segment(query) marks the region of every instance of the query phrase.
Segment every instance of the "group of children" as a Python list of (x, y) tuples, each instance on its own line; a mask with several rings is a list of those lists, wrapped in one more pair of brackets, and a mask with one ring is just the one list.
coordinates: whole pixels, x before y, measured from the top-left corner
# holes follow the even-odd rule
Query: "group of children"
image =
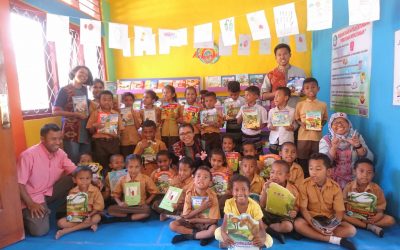
[[(384, 227), (394, 224), (394, 218), (384, 214), (386, 203), (382, 190), (372, 181), (375, 169), (373, 163), (367, 159), (360, 159), (354, 165), (355, 179), (342, 190), (339, 185), (330, 178), (332, 164), (328, 156), (318, 153), (318, 143), (321, 138), (321, 131), (306, 129), (306, 112), (320, 112), (322, 126), (327, 120), (326, 104), (317, 100), (318, 82), (313, 78), (307, 78), (302, 85), (306, 99), (298, 103), (296, 109), (286, 106), (292, 92), (286, 87), (278, 87), (275, 93), (274, 106), (269, 112), (257, 102), (261, 93), (257, 86), (249, 86), (245, 91), (244, 101), (239, 95), (241, 86), (236, 82), (229, 82), (228, 88), (236, 113), (221, 113), (215, 106), (217, 100), (214, 92), (206, 92), (198, 104), (196, 88), (187, 88), (185, 94), (187, 102), (183, 107), (177, 103), (175, 89), (171, 86), (165, 86), (163, 90), (164, 99), (161, 108), (155, 107), (156, 93), (147, 90), (143, 99), (144, 108), (139, 111), (131, 110), (135, 121), (131, 129), (120, 122), (117, 134), (100, 133), (98, 129), (104, 126), (98, 119), (98, 111), (114, 113), (112, 94), (106, 90), (98, 94), (98, 108), (91, 113), (87, 127), (93, 133), (94, 159), (103, 165), (105, 181), (91, 184), (90, 169), (84, 167), (88, 160), (82, 160), (73, 178), (77, 186), (71, 192), (88, 192), (90, 212), (82, 223), (67, 222), (65, 218), (59, 220), (58, 225), (61, 229), (56, 233), (56, 238), (73, 231), (90, 227), (94, 232), (100, 220), (100, 215), (106, 203), (108, 215), (131, 220), (142, 220), (150, 216), (152, 210), (159, 213), (161, 222), (171, 217), (170, 229), (178, 234), (171, 239), (174, 244), (186, 240), (199, 239), (201, 245), (206, 245), (215, 237), (223, 248), (233, 245), (234, 241), (228, 233), (227, 222), (231, 215), (236, 216), (246, 213), (259, 222), (251, 241), (256, 247), (272, 246), (272, 236), (284, 244), (284, 234), (294, 232), (295, 239), (302, 236), (343, 246), (348, 249), (356, 249), (348, 239), (356, 234), (355, 226), (367, 229), (382, 237)], [(180, 124), (190, 124), (191, 131), (202, 141), (207, 153), (201, 166), (197, 166), (191, 157), (182, 157), (175, 166), (169, 149), (179, 138)], [(365, 219), (353, 218), (345, 206), (350, 192), (369, 192), (377, 196), (376, 211)], [(295, 203), (286, 216), (268, 213), (268, 190), (273, 183), (285, 188), (295, 197)], [(260, 152), (257, 147), (261, 139), (261, 130), (267, 126), (269, 130), (270, 151), (280, 159), (273, 162), (266, 176), (260, 176), (266, 167), (258, 157)], [(159, 207), (170, 186), (182, 189), (182, 194), (171, 211)], [(125, 199), (128, 191), (125, 185), (132, 182), (139, 183), (140, 200), (134, 205), (128, 205)], [(291, 122), (286, 126), (274, 126), (272, 121), (275, 112), (287, 111)], [(241, 149), (239, 169), (228, 166), (226, 155)], [(126, 173), (112, 186), (110, 182), (110, 173), (125, 169)], [(330, 231), (316, 226), (315, 220), (321, 224), (334, 221), (337, 226)], [(202, 124), (202, 112), (212, 110), (217, 116)], [(122, 102), (128, 107), (132, 107), (134, 96), (129, 93), (123, 95)], [(249, 119), (246, 115), (247, 109), (252, 109), (257, 116), (256, 123), (249, 126)], [(220, 128), (227, 121), (227, 133), (221, 139)], [(118, 136), (121, 140), (121, 151), (124, 155), (113, 152), (116, 146), (119, 151)], [(221, 227), (217, 226), (222, 213), (224, 217)], [(294, 132), (299, 126), (296, 147)], [(125, 137), (131, 139), (129, 144), (123, 142)], [(141, 138), (136, 130), (142, 127)]]

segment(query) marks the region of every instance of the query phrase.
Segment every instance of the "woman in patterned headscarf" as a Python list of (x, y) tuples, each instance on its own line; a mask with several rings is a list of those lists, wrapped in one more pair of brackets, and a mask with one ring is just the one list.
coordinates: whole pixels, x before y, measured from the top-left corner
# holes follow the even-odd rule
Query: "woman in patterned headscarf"
[(332, 115), (328, 123), (329, 133), (320, 140), (319, 147), (319, 152), (328, 155), (333, 162), (334, 169), (330, 177), (337, 182), (341, 187), (343, 189), (346, 184), (352, 180), (352, 166), (357, 159), (365, 157), (373, 161), (373, 155), (366, 144), (362, 136), (354, 130), (350, 121), (345, 113), (338, 112)]

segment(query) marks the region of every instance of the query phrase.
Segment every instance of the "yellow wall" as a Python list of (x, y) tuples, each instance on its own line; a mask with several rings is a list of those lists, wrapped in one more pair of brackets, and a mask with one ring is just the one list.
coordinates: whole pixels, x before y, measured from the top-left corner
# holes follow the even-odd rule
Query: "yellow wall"
[(61, 126), (61, 118), (59, 117), (50, 117), (46, 118), (39, 119), (25, 120), (24, 122), (24, 126), (26, 138), (26, 143), (28, 148), (29, 147), (33, 145), (38, 143), (40, 140), (40, 130), (43, 125), (47, 123), (55, 123), (60, 126)]
[[(276, 36), (273, 15), (273, 7), (295, 1), (281, 0), (249, 0), (245, 1), (231, 0), (168, 0), (164, 1), (152, 0), (110, 0), (111, 21), (128, 24), (130, 37), (133, 37), (133, 25), (152, 27), (153, 33), (157, 34), (158, 28), (188, 28), (188, 45), (178, 48), (171, 48), (170, 55), (162, 55), (124, 58), (121, 51), (114, 49), (116, 78), (162, 77), (201, 76), (222, 75), (240, 73), (263, 73), (273, 68), (276, 64), (273, 54), (273, 47), (277, 44), (278, 40)], [(198, 59), (192, 57), (195, 51), (193, 47), (193, 26), (212, 21), (215, 42), (218, 44), (219, 32), (219, 19), (235, 16), (236, 35), (237, 39), (239, 34), (251, 34), (246, 19), (246, 13), (253, 12), (260, 10), (265, 10), (272, 37), (272, 55), (258, 55), (259, 41), (251, 42), (251, 49), (250, 56), (237, 56), (237, 46), (234, 46), (232, 56), (221, 57), (216, 64), (204, 64)], [(311, 33), (307, 31), (306, 36), (308, 53), (295, 53), (294, 37), (291, 37), (292, 58), (291, 63), (304, 69), (309, 75), (311, 64)], [(296, 2), (296, 10), (299, 23), (300, 33), (306, 33), (306, 0)]]

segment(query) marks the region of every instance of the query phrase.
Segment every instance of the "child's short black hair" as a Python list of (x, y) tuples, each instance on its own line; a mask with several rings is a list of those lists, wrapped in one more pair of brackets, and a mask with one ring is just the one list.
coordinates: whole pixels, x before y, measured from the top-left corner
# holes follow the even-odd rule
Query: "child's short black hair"
[(155, 129), (157, 128), (156, 123), (154, 121), (150, 120), (145, 120), (142, 125), (142, 128), (151, 127)]
[(330, 159), (326, 154), (320, 153), (315, 153), (310, 156), (309, 160), (321, 160), (323, 161), (323, 165), (328, 169), (332, 168), (331, 160)]
[(103, 87), (104, 89), (105, 84), (103, 83), (105, 82), (100, 79), (97, 78), (93, 80), (93, 85), (92, 86), (98, 83), (100, 83)]
[(242, 162), (245, 160), (252, 161), (256, 162), (254, 163), (257, 164), (257, 158), (254, 156), (246, 155), (248, 156), (243, 156), (242, 158)]
[(353, 169), (354, 167), (354, 170), (356, 170), (359, 164), (365, 163), (366, 164), (370, 164), (368, 165), (372, 166), (374, 174), (375, 172), (375, 167), (373, 161), (372, 161), (369, 159), (364, 157), (359, 159), (354, 163)]
[(235, 141), (232, 135), (228, 134), (226, 134), (222, 137), (222, 141), (225, 139), (230, 139), (233, 143), (234, 145), (235, 143)]
[(171, 156), (168, 150), (160, 150), (156, 155), (156, 157), (157, 161), (159, 157), (162, 156), (167, 156), (170, 160), (171, 158)]
[(260, 91), (259, 87), (253, 85), (248, 87), (244, 90), (248, 92), (249, 92), (258, 96), (260, 96)]
[(319, 85), (317, 79), (316, 79), (312, 77), (308, 77), (310, 78), (306, 78), (303, 82), (303, 87), (304, 89), (304, 85), (308, 83), (315, 83), (318, 87)]
[(184, 123), (180, 125), (178, 131), (180, 131), (180, 129), (188, 127), (189, 128), (190, 128), (192, 132), (194, 132), (194, 128), (192, 124), (188, 123)]
[(234, 183), (240, 182), (245, 183), (249, 190), (250, 190), (250, 185), (251, 185), (249, 180), (248, 178), (244, 176), (239, 174), (234, 174), (236, 175), (233, 175), (230, 181), (229, 186), (229, 187), (233, 188)]
[(193, 172), (194, 168), (195, 170), (195, 165), (193, 159), (189, 157), (183, 156), (185, 157), (183, 157), (179, 160), (178, 169), (180, 164), (185, 164), (189, 165)]
[(82, 68), (87, 70), (88, 74), (88, 78), (86, 82), (82, 84), (85, 85), (92, 86), (93, 84), (93, 76), (90, 70), (87, 66), (79, 65), (75, 67), (69, 72), (69, 79), (72, 80), (74, 79), (77, 72)]
[(284, 171), (285, 173), (289, 173), (290, 169), (290, 167), (286, 161), (282, 160), (277, 160), (273, 162), (272, 165), (279, 165), (284, 167)]
[(49, 124), (45, 124), (40, 130), (40, 135), (41, 137), (45, 137), (50, 131), (56, 132), (61, 131), (60, 127), (57, 125), (53, 123), (47, 123)]
[(292, 142), (288, 141), (286, 142), (284, 142), (281, 146), (281, 150), (280, 148), (281, 152), (283, 148), (287, 146), (293, 146), (296, 150), (297, 151), (296, 145)]
[(282, 49), (280, 48), (284, 48), (288, 50), (289, 54), (291, 54), (291, 50), (290, 46), (284, 43), (280, 43), (282, 44), (278, 44), (274, 49), (274, 53), (276, 57), (277, 50)]
[(122, 158), (124, 161), (124, 156), (121, 154), (114, 154), (112, 155), (111, 155), (109, 159), (110, 163), (114, 160), (119, 157), (123, 157)]
[(291, 95), (291, 91), (288, 87), (284, 87), (283, 86), (279, 87), (275, 90), (278, 91), (282, 91), (284, 95), (289, 97), (290, 99)]
[(126, 97), (130, 97), (134, 100), (132, 101), (135, 101), (135, 97), (134, 94), (133, 94), (130, 92), (125, 92), (122, 96), (121, 100), (122, 99), (123, 101)]
[(91, 168), (89, 166), (85, 165), (83, 166), (79, 166), (73, 171), (72, 175), (74, 178), (81, 172), (89, 172), (91, 177), (93, 173)]
[(204, 95), (209, 91), (205, 89), (204, 89), (200, 91), (200, 95)]
[(186, 88), (185, 91), (185, 95), (186, 95), (188, 90), (193, 90), (196, 94), (197, 96), (197, 90), (194, 86), (190, 86)]
[(145, 94), (150, 95), (152, 100), (157, 101), (159, 98), (156, 93), (152, 90), (147, 90), (146, 89)]
[(196, 173), (200, 170), (201, 170), (205, 171), (209, 173), (210, 179), (212, 179), (212, 174), (209, 167), (205, 166), (206, 165), (201, 165), (203, 166), (200, 166), (195, 170), (194, 175), (196, 175)]
[(104, 95), (112, 96), (110, 97), (113, 98), (113, 93), (111, 91), (107, 90), (102, 90), (104, 91), (101, 91), (99, 95), (99, 99), (102, 99), (100, 98)]
[(206, 92), (204, 96), (207, 97), (213, 97), (214, 99), (218, 99), (216, 97), (216, 93), (215, 92), (207, 91), (207, 94)]
[(140, 155), (132, 154), (131, 154), (127, 156), (125, 160), (125, 164), (127, 164), (131, 161), (136, 161), (134, 160), (138, 161), (140, 166), (142, 166), (142, 159)]
[(243, 142), (242, 144), (242, 148), (243, 150), (244, 146), (251, 145), (254, 149), (255, 151), (256, 149), (256, 147), (254, 143), (249, 141), (245, 141), (247, 142)]
[(209, 156), (210, 157), (209, 159), (211, 164), (211, 157), (214, 155), (218, 155), (222, 157), (223, 159), (223, 166), (226, 166), (227, 165), (227, 161), (226, 156), (222, 149), (218, 148), (213, 148), (215, 149), (212, 149)]
[(227, 85), (228, 92), (229, 91), (233, 93), (237, 93), (240, 92), (241, 88), (240, 90), (240, 83), (237, 81), (229, 81)]
[(173, 96), (173, 98), (172, 96), (173, 101), (178, 102), (176, 92), (175, 87), (171, 85), (168, 85), (164, 86), (164, 89), (169, 89)]

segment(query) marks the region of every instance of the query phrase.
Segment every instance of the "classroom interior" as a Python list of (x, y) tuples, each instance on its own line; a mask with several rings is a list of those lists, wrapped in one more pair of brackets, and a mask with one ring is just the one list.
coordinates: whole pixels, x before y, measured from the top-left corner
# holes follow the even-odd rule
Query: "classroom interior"
[[(61, 117), (51, 116), (51, 110), (29, 111), (23, 110), (16, 62), (17, 54), (12, 37), (11, 15), (21, 15), (36, 18), (43, 21), (47, 13), (62, 15), (70, 17), (70, 28), (78, 35), (80, 18), (95, 19), (102, 21), (103, 28), (101, 45), (94, 54), (98, 57), (90, 62), (96, 69), (97, 77), (110, 81), (126, 79), (176, 78), (197, 77), (203, 80), (201, 88), (207, 89), (204, 79), (208, 76), (217, 76), (241, 74), (264, 74), (276, 66), (273, 47), (281, 41), (276, 35), (273, 8), (288, 3), (295, 3), (299, 30), (305, 36), (306, 51), (300, 53), (296, 49), (295, 36), (289, 36), (289, 44), (292, 49), (291, 64), (302, 68), (308, 76), (317, 78), (321, 87), (317, 97), (328, 104), (329, 115), (336, 112), (329, 108), (330, 98), (332, 34), (341, 29), (349, 26), (349, 18), (347, 0), (333, 0), (333, 28), (316, 31), (307, 31), (307, 0), (252, 0), (248, 1), (176, 0), (161, 1), (151, 0), (89, 0), (99, 4), (95, 12), (86, 12), (79, 8), (79, 1), (57, 0), (0, 0), (0, 46), (4, 55), (4, 77), (6, 81), (9, 101), (10, 127), (0, 125), (0, 168), (2, 173), (0, 178), (0, 247), (7, 249), (79, 249), (84, 248), (111, 249), (126, 249), (134, 247), (141, 249), (203, 249), (196, 241), (175, 245), (169, 243), (174, 234), (169, 230), (168, 223), (159, 222), (155, 216), (144, 222), (107, 224), (101, 225), (96, 233), (86, 230), (67, 235), (58, 241), (54, 240), (56, 225), (53, 217), (51, 232), (45, 237), (33, 237), (24, 234), (21, 215), (19, 195), (14, 192), (17, 188), (16, 160), (21, 152), (40, 141), (39, 129), (46, 123), (61, 124)], [(398, 160), (400, 133), (398, 126), (400, 122), (400, 108), (392, 103), (394, 72), (400, 69), (394, 69), (394, 34), (400, 27), (400, 0), (380, 0), (380, 19), (373, 22), (371, 54), (371, 64), (368, 117), (350, 115), (351, 122), (364, 137), (375, 155), (376, 173), (374, 181), (380, 184), (388, 201), (387, 212), (399, 221), (400, 217), (400, 197), (398, 193), (400, 189), (400, 164)], [(217, 45), (220, 34), (219, 19), (235, 16), (236, 37), (240, 34), (251, 34), (245, 14), (264, 9), (271, 32), (271, 53), (259, 55), (259, 41), (251, 41), (249, 55), (237, 55), (238, 45), (232, 46), (232, 56), (221, 56), (215, 64), (206, 64), (194, 57), (193, 38), (193, 29), (195, 25), (212, 22), (214, 39)], [(173, 29), (188, 28), (188, 42), (186, 46), (172, 47), (169, 54), (164, 55), (124, 56), (122, 50), (108, 48), (108, 30), (106, 25), (110, 22), (129, 24), (129, 37), (133, 37), (133, 25), (152, 27), (155, 34), (159, 28)], [(398, 249), (400, 245), (400, 226), (397, 224), (385, 232), (385, 237), (380, 239), (363, 230), (359, 230), (353, 240), (358, 249)], [(339, 249), (341, 247), (304, 239), (298, 241), (289, 237), (286, 244), (275, 243), (273, 249), (296, 247), (311, 249)], [(226, 96), (227, 92), (222, 88), (216, 88), (217, 96)], [(218, 242), (214, 241), (206, 247), (218, 248)], [(82, 53), (82, 46), (77, 45), (77, 53)], [(184, 89), (178, 92), (178, 97), (182, 98)], [(134, 95), (141, 99), (142, 91)], [(83, 62), (82, 58), (77, 58), (76, 63)], [(51, 89), (48, 97), (53, 98)], [(57, 79), (53, 84), (62, 81)], [(326, 125), (323, 134), (327, 132)]]

